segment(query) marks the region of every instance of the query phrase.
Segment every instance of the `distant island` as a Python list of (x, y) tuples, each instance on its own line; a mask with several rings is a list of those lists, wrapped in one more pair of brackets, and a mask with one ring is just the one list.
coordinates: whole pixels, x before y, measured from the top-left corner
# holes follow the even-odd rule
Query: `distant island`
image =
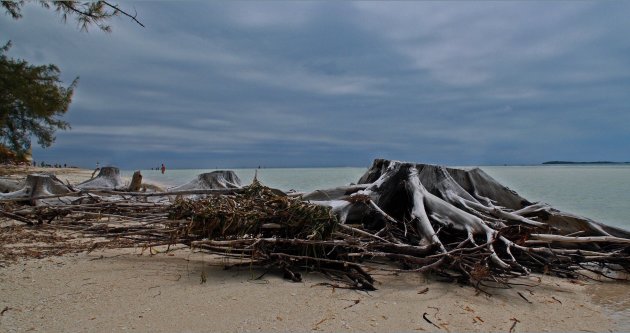
[(590, 165), (613, 165), (626, 164), (630, 164), (630, 162), (624, 162), (602, 161), (590, 161), (586, 162), (566, 161), (549, 161), (541, 163), (544, 165), (548, 165), (569, 164)]

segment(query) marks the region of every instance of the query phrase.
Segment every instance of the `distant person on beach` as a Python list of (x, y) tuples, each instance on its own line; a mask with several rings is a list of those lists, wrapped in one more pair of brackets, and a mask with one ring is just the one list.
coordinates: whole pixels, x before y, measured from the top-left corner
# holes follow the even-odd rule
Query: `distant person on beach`
[(161, 166), (161, 173), (164, 174), (166, 169), (165, 165), (163, 163)]

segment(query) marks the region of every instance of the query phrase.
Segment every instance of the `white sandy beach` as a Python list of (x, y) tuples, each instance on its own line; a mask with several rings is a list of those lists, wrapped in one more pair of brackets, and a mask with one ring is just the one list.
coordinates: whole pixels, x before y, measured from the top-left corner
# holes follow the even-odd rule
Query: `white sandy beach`
[[(626, 330), (630, 328), (618, 319), (625, 313), (603, 306), (612, 295), (592, 296), (601, 293), (601, 284), (567, 280), (544, 276), (538, 284), (536, 276), (522, 281), (533, 285), (504, 290), (492, 290), (493, 296), (479, 294), (472, 288), (452, 283), (438, 282), (417, 274), (377, 275), (379, 290), (369, 293), (338, 289), (317, 284), (328, 281), (318, 274), (307, 274), (302, 284), (285, 281), (275, 272), (256, 280), (262, 271), (245, 269), (223, 270), (221, 259), (201, 254), (192, 254), (187, 250), (179, 250), (174, 253), (151, 255), (138, 249), (119, 249), (22, 261), (0, 269), (0, 309), (4, 309), (0, 321), (0, 330), (6, 332), (42, 331), (47, 332), (97, 332), (120, 331), (155, 332), (246, 331), (464, 331), (487, 332), (509, 331), (516, 319), (515, 332), (534, 331), (552, 332), (567, 331), (601, 332)], [(618, 299), (620, 293), (627, 295), (630, 289), (627, 284), (613, 284)], [(423, 319), (424, 313), (436, 327)], [(203, 274), (207, 281), (201, 284)]]
[(73, 184), (77, 184), (86, 180), (90, 179), (95, 170), (91, 170), (78, 168), (59, 168), (24, 166), (17, 166), (1, 165), (2, 171), (0, 174), (3, 178), (12, 179), (22, 179), (26, 177), (26, 175), (39, 173), (52, 174), (56, 175), (61, 180)]

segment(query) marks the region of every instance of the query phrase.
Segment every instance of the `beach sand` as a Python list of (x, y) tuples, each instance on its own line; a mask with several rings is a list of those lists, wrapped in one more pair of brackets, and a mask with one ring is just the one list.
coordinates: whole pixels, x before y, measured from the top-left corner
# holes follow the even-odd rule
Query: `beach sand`
[[(333, 288), (319, 284), (331, 281), (316, 273), (305, 273), (302, 283), (285, 281), (276, 271), (257, 279), (264, 271), (246, 268), (223, 270), (225, 260), (214, 256), (191, 252), (188, 248), (153, 255), (147, 250), (129, 249), (109, 249), (33, 259), (24, 258), (0, 267), (0, 332), (84, 332), (134, 331), (141, 332), (269, 331), (386, 331), (505, 332), (546, 331), (550, 332), (571, 331), (597, 332), (629, 331), (630, 284), (577, 281), (546, 276), (534, 276), (518, 280), (525, 285), (509, 289), (491, 289), (492, 297), (477, 292), (472, 287), (438, 281), (433, 277), (409, 273), (394, 275), (374, 271), (378, 290), (369, 293)], [(93, 171), (76, 169), (45, 169), (60, 172), (57, 177), (75, 183), (89, 178)]]
[[(514, 332), (535, 331), (550, 332), (569, 331), (600, 332), (629, 330), (622, 310), (628, 303), (605, 307), (610, 298), (608, 291), (612, 285), (614, 297), (620, 300), (629, 294), (630, 288), (627, 284), (586, 283), (546, 276), (529, 278), (520, 281), (532, 285), (503, 290), (491, 290), (492, 296), (476, 293), (473, 288), (434, 280), (418, 274), (376, 275), (379, 290), (367, 293), (333, 288), (318, 284), (329, 281), (316, 273), (306, 274), (302, 283), (289, 282), (273, 271), (256, 280), (263, 272), (246, 268), (223, 270), (223, 260), (213, 256), (181, 250), (166, 254), (151, 255), (138, 249), (107, 250), (39, 259), (24, 260), (0, 269), (0, 332), (44, 331), (49, 332), (82, 332), (130, 331), (147, 332), (243, 331), (469, 331), (480, 332), (499, 331), (508, 332), (517, 319)], [(423, 319), (424, 313), (433, 324)]]
[(0, 165), (0, 177), (7, 179), (24, 179), (28, 174), (43, 173), (56, 175), (61, 180), (75, 185), (84, 181), (89, 180), (94, 172), (94, 170), (90, 170), (77, 168), (48, 168), (28, 166), (18, 166)]

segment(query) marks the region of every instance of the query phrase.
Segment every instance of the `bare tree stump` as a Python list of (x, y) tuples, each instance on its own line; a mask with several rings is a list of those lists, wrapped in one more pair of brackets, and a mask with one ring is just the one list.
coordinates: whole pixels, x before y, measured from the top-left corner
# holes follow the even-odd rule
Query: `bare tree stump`
[(134, 172), (131, 182), (129, 186), (128, 191), (133, 192), (141, 191), (140, 190), (142, 186), (142, 176), (140, 171), (139, 170)]
[(102, 167), (96, 177), (92, 179), (88, 180), (77, 185), (75, 187), (82, 190), (115, 189), (120, 189), (123, 185), (123, 181), (120, 176), (120, 172), (119, 168), (110, 166), (108, 167)]
[(0, 178), (0, 193), (4, 193), (13, 192), (18, 190), (23, 187), (22, 183), (20, 180), (12, 179)]
[[(590, 238), (578, 239), (563, 237), (576, 234), (586, 237), (598, 236), (598, 240), (612, 244), (625, 244), (619, 239), (630, 239), (630, 232), (581, 217), (558, 211), (544, 204), (532, 203), (496, 181), (479, 169), (463, 170), (433, 165), (409, 163), (376, 159), (371, 167), (361, 178), (358, 185), (308, 193), (304, 198), (318, 204), (331, 207), (342, 224), (361, 224), (365, 230), (395, 243), (436, 249), (437, 258), (422, 267), (429, 269), (443, 265), (445, 261), (454, 260), (450, 253), (466, 247), (483, 249), (493, 267), (505, 272), (515, 271), (528, 272), (513, 253), (524, 255), (530, 252), (557, 255), (566, 249), (579, 248), (586, 250), (598, 250), (599, 246), (590, 242)], [(537, 230), (538, 234), (553, 235), (549, 237), (538, 236), (538, 243), (562, 243), (563, 250), (527, 247), (514, 242), (521, 237), (534, 237), (524, 230)], [(461, 270), (469, 274), (474, 270), (470, 267)], [(511, 232), (517, 235), (504, 236)]]
[(7, 193), (0, 193), (0, 199), (19, 199), (23, 198), (27, 200), (31, 200), (31, 204), (35, 204), (39, 203), (39, 200), (32, 200), (37, 198), (64, 194), (73, 192), (72, 190), (54, 175), (44, 174), (32, 174), (27, 176), (23, 187), (19, 190)]
[[(392, 217), (399, 220), (419, 218), (441, 226), (454, 226), (466, 229), (482, 230), (478, 226), (484, 224), (497, 228), (512, 225), (520, 225), (553, 229), (560, 234), (571, 234), (579, 232), (581, 236), (612, 236), (630, 238), (630, 232), (575, 215), (557, 210), (544, 203), (533, 203), (519, 195), (514, 191), (502, 185), (478, 168), (470, 170), (457, 169), (434, 165), (409, 163), (377, 159), (370, 168), (360, 179), (358, 185), (316, 191), (303, 196), (307, 200), (315, 200), (331, 206), (345, 214), (353, 210), (362, 210), (365, 214), (354, 216), (365, 221), (365, 215), (370, 212), (365, 207), (357, 209), (358, 204), (347, 201), (353, 193), (368, 195), (377, 206)], [(371, 221), (374, 228), (382, 227), (382, 223)], [(346, 203), (336, 201), (343, 199)], [(478, 219), (485, 221), (480, 223)]]
[(204, 173), (199, 175), (189, 183), (171, 188), (167, 191), (203, 190), (210, 189), (221, 189), (242, 188), (241, 181), (237, 175), (232, 171), (220, 170), (208, 173)]

